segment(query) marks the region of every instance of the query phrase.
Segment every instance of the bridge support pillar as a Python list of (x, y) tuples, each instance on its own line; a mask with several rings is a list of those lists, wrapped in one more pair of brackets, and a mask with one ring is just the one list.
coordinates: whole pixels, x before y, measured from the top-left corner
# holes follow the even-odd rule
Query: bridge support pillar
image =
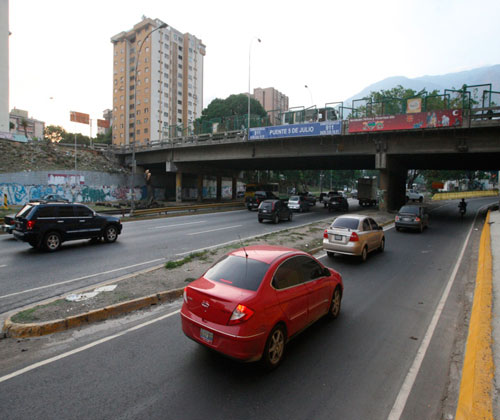
[(222, 197), (222, 176), (217, 176), (216, 179), (216, 197), (217, 201), (221, 201)]
[(202, 201), (203, 197), (203, 178), (204, 178), (202, 174), (198, 174), (197, 183), (197, 201), (200, 202)]
[(176, 175), (176, 202), (178, 203), (182, 202), (182, 172), (177, 172)]
[(399, 209), (405, 202), (405, 187), (407, 175), (407, 169), (403, 167), (394, 159), (387, 155), (387, 158), (385, 168), (380, 168), (380, 185), (381, 195), (379, 203), (379, 208), (384, 211), (394, 211)]
[(237, 179), (236, 177), (232, 177), (232, 198), (234, 201), (237, 197)]

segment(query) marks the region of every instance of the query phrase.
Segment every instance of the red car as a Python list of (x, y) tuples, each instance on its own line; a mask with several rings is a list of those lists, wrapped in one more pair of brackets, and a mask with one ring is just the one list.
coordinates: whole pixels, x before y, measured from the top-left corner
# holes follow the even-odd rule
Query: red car
[(203, 345), (232, 358), (244, 361), (261, 361), (269, 370), (277, 367), (282, 360), (286, 344), (289, 339), (317, 320), (325, 315), (335, 319), (340, 313), (343, 285), (341, 275), (332, 269), (327, 268), (307, 253), (295, 249), (273, 246), (259, 245), (232, 251), (215, 264), (201, 277), (185, 288), (183, 305), (181, 310), (182, 328), (186, 336)]

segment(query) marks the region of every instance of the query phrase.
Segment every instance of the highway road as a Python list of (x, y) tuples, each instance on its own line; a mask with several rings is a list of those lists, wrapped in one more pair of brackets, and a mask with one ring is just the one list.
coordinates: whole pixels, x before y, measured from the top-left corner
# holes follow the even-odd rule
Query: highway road
[[(282, 365), (273, 373), (265, 373), (254, 364), (240, 364), (210, 352), (184, 337), (180, 327), (179, 302), (137, 315), (35, 340), (0, 340), (0, 419), (44, 419), (48, 418), (103, 419), (237, 419), (420, 419), (451, 418), (456, 400), (457, 372), (466, 329), (464, 322), (469, 308), (479, 237), (484, 217), (473, 217), (478, 209), (497, 199), (469, 200), (468, 216), (461, 222), (455, 202), (439, 205), (432, 211), (430, 228), (422, 234), (386, 229), (386, 252), (371, 255), (364, 265), (351, 258), (319, 256), (323, 262), (343, 274), (345, 289), (341, 316), (333, 322), (320, 321), (290, 342)], [(229, 214), (218, 214), (228, 226), (234, 223)], [(217, 226), (214, 219), (199, 231)], [(201, 246), (209, 244), (200, 237), (196, 239)], [(140, 237), (140, 229), (133, 236)], [(77, 252), (88, 252), (86, 247)], [(303, 218), (315, 217), (313, 213)]]
[[(283, 221), (276, 225), (269, 223), (258, 223), (256, 211), (241, 210), (219, 213), (204, 214), (156, 219), (123, 223), (123, 230), (116, 243), (110, 244), (92, 244), (88, 241), (76, 241), (64, 243), (58, 252), (51, 254), (33, 249), (26, 243), (17, 242), (12, 235), (0, 235), (0, 314), (34, 302), (98, 283), (150, 267), (159, 265), (169, 260), (179, 259), (195, 250), (299, 225), (331, 217), (333, 216), (321, 206), (317, 205), (309, 213), (295, 214), (292, 222)], [(353, 200), (353, 209), (357, 208), (357, 202)]]

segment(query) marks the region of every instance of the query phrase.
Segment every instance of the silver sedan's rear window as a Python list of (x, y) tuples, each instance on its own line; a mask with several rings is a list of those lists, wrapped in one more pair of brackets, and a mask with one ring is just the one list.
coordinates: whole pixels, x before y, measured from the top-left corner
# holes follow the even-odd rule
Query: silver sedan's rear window
[(332, 228), (344, 228), (354, 230), (358, 229), (359, 224), (359, 220), (357, 219), (345, 217), (338, 217), (332, 224)]

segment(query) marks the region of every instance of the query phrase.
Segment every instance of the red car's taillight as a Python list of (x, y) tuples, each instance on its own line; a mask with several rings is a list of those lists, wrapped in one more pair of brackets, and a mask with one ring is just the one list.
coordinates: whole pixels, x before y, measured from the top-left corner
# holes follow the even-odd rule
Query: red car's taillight
[(26, 226), (27, 230), (32, 230), (34, 228), (35, 222), (34, 220), (29, 220), (28, 222), (27, 220), (27, 224)]
[(183, 298), (185, 303), (188, 303), (187, 296), (187, 288), (184, 288), (183, 294)]
[(239, 303), (233, 312), (228, 323), (228, 325), (233, 325), (241, 323), (249, 319), (253, 316), (254, 312), (254, 311), (244, 305), (240, 304)]
[(328, 232), (326, 228), (324, 231), (323, 237), (324, 239), (328, 239)]
[(356, 232), (352, 232), (352, 233), (349, 240), (351, 242), (355, 242), (359, 241), (359, 237)]
[(422, 220), (418, 217), (416, 217), (415, 220), (416, 222), (420, 222)]

